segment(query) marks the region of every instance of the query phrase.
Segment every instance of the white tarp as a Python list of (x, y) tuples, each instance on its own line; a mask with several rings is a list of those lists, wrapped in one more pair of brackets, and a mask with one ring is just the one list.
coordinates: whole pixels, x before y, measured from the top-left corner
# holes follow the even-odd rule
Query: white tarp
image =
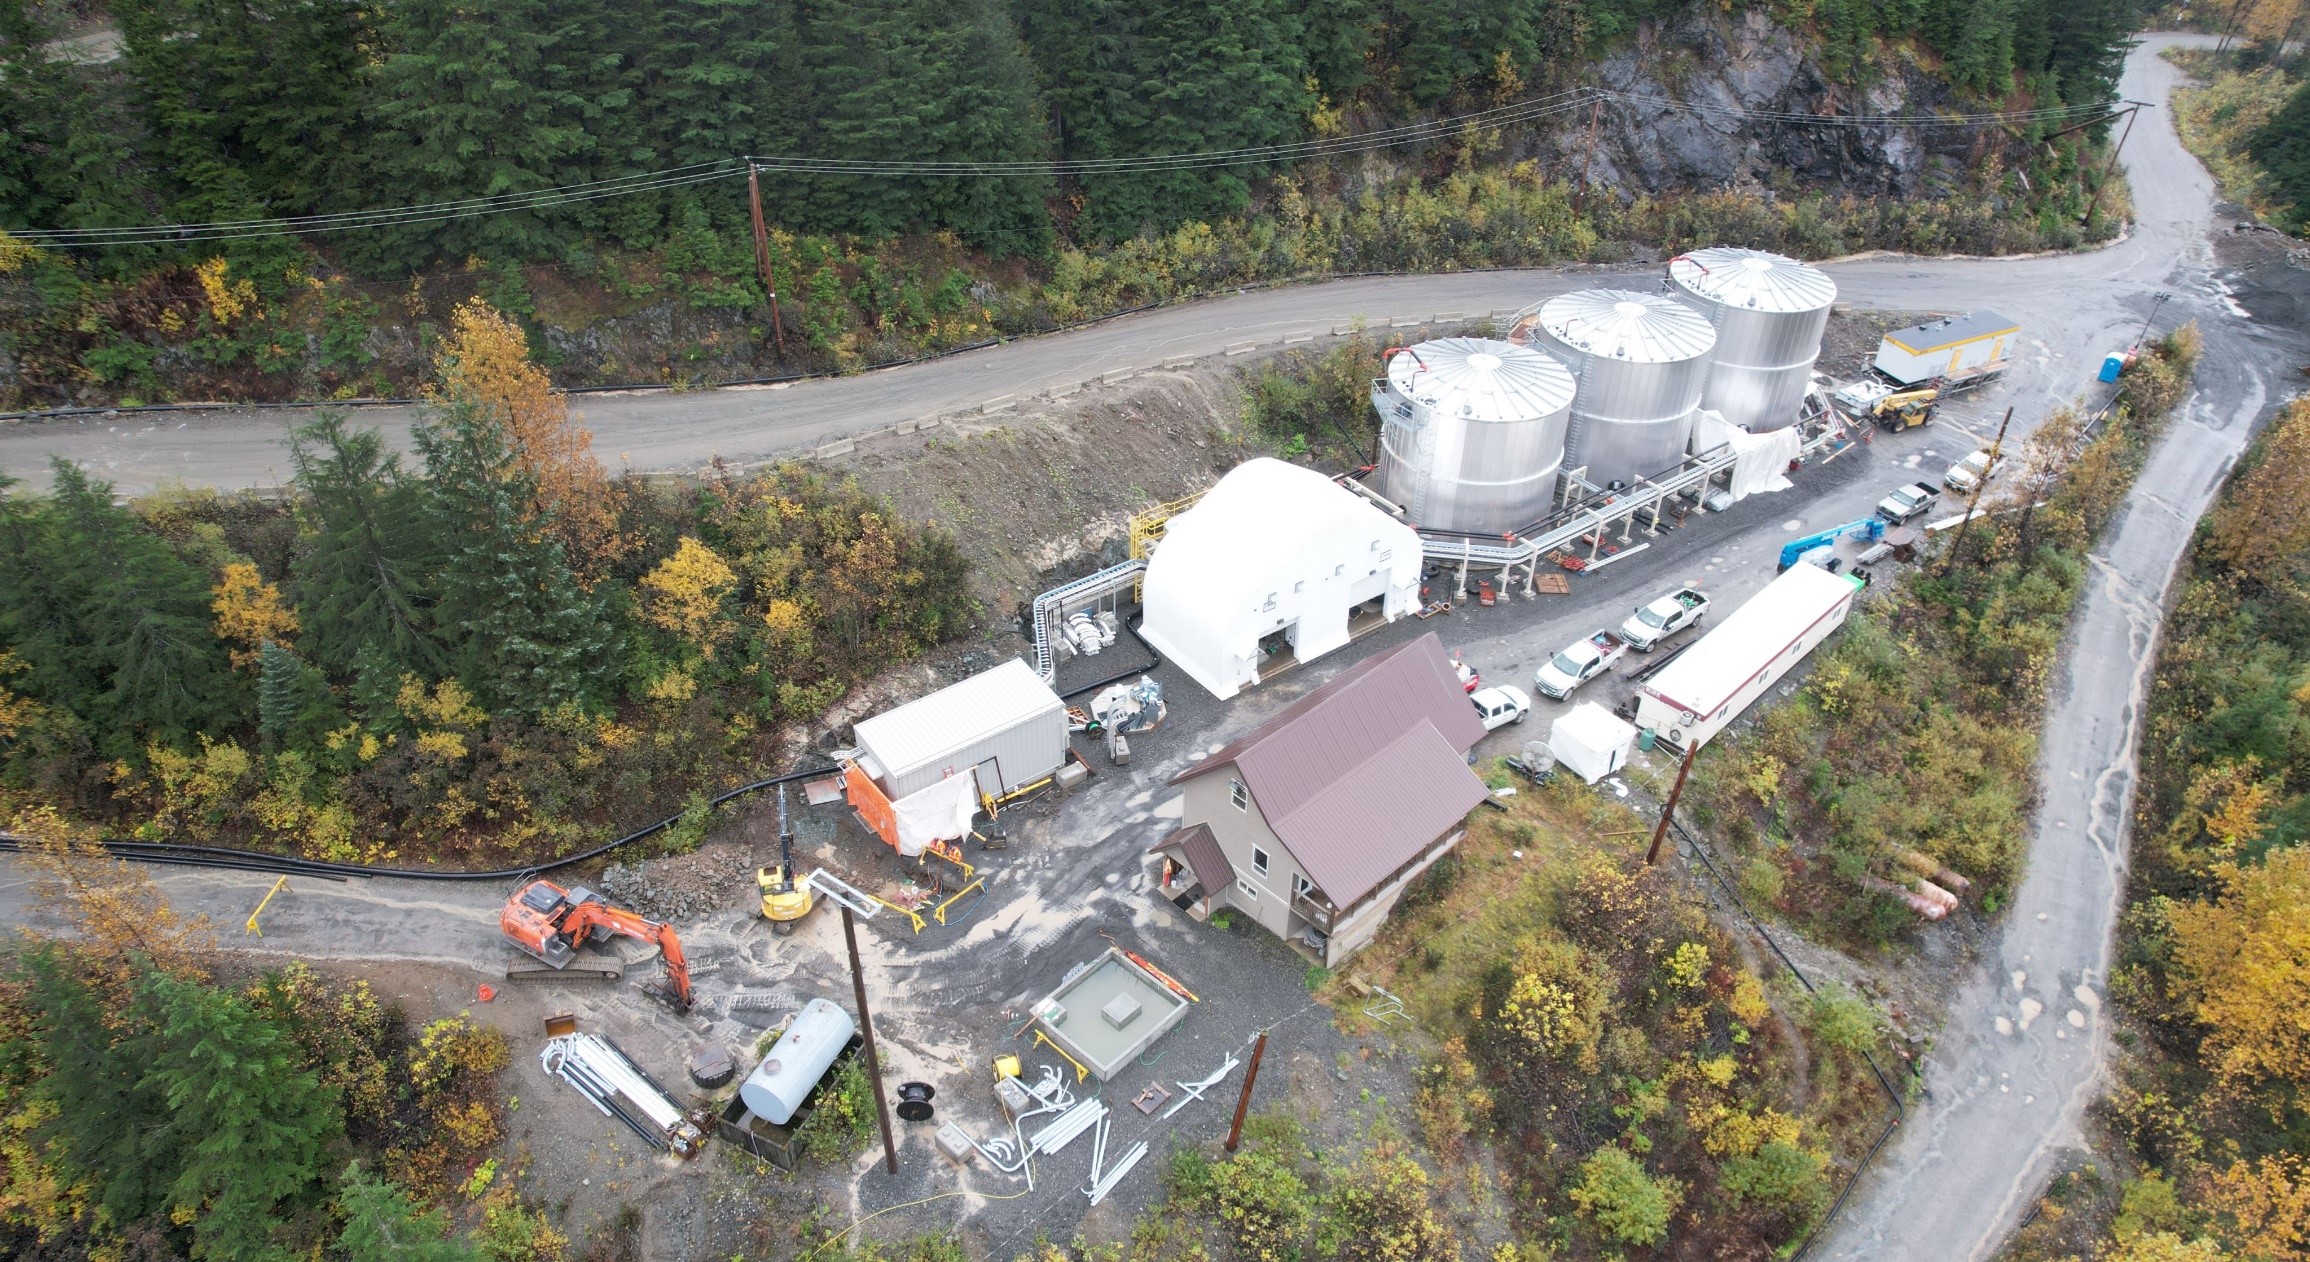
[(955, 840), (968, 835), (972, 820), (978, 808), (975, 777), (968, 771), (947, 776), (927, 787), (892, 802), (897, 836), (896, 847), (901, 857), (920, 857), (932, 841)]
[(1789, 426), (1757, 435), (1728, 422), (1719, 412), (1704, 409), (1697, 412), (1692, 447), (1695, 454), (1704, 455), (1730, 444), (1737, 455), (1727, 490), (1736, 502), (1752, 494), (1783, 491), (1792, 485), (1784, 475), (1789, 463), (1798, 457), (1802, 440), (1797, 426)]
[(1626, 765), (1637, 730), (1594, 702), (1585, 702), (1555, 720), (1550, 729), (1549, 744), (1559, 763), (1592, 784)]

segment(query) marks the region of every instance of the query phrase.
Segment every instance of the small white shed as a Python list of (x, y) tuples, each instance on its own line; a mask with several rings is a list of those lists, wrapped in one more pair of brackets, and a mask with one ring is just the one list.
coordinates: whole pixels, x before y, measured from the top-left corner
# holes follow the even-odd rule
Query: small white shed
[(1194, 507), (1170, 520), (1145, 572), (1142, 635), (1158, 652), (1218, 698), (1227, 699), (1256, 681), (1271, 652), (1288, 651), (1303, 663), (1349, 643), (1351, 611), (1371, 600), (1388, 621), (1416, 607), (1422, 557), (1420, 538), (1412, 529), (1323, 475), (1277, 460), (1261, 457), (1230, 470)]
[(1049, 776), (1065, 762), (1070, 744), (1064, 703), (1024, 660), (1015, 659), (854, 725), (854, 740), (860, 752), (859, 765), (889, 799), (903, 798), (960, 771), (976, 770), (979, 792), (996, 798)]
[(1550, 727), (1549, 747), (1559, 763), (1591, 785), (1625, 766), (1637, 735), (1636, 729), (1594, 702), (1584, 702), (1556, 719)]

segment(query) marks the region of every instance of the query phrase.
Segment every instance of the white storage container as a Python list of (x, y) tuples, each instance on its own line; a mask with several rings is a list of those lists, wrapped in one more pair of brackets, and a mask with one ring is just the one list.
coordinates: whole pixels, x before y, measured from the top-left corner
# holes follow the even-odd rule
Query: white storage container
[(1626, 766), (1637, 734), (1636, 729), (1593, 701), (1575, 707), (1554, 721), (1550, 728), (1549, 748), (1558, 763), (1592, 784)]
[(925, 697), (855, 724), (854, 731), (860, 765), (890, 799), (899, 799), (957, 772), (976, 771), (980, 793), (996, 798), (1048, 777), (1067, 761), (1068, 733), (1064, 703), (1024, 660), (1015, 659)]

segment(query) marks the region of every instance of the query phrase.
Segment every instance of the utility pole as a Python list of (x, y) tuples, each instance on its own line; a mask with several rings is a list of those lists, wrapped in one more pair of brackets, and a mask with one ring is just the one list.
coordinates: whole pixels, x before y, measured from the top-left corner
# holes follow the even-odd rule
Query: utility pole
[(1656, 865), (1665, 835), (1701, 742), (1696, 737), (1689, 740), (1679, 771), (1648, 848), (1645, 860), (1647, 867)]
[(1991, 475), (1996, 469), (2002, 446), (2014, 409), (2009, 405), (1989, 451), (1989, 460), (1981, 472), (1969, 496), (1966, 513), (1959, 526), (1957, 535), (1943, 564), (1942, 574), (1946, 575), (1954, 569), (1960, 556), (1981, 495)]
[(2129, 359), (2138, 352), (2159, 311), (2170, 296), (2169, 292), (2161, 291), (2154, 295), (2153, 306), (2145, 317), (2144, 323), (2129, 353)]
[(2130, 135), (2130, 129), (2141, 106), (2135, 103), (2127, 112), (2125, 126), (2096, 184), (2088, 207), (2080, 221), (2081, 225), (2089, 224), (2120, 154), (2125, 141)]
[(749, 190), (755, 253), (759, 272), (767, 293), (772, 315), (775, 342), (780, 360), (786, 356), (779, 302), (771, 262), (767, 232), (759, 190), (758, 167), (749, 161)]
[(1589, 185), (1589, 172), (1597, 137), (1602, 99), (1600, 95), (1593, 98), (1591, 115), (1579, 186), (1576, 192), (1573, 208), (1576, 216), (1583, 213)]
[(844, 931), (852, 974), (867, 1073), (871, 1084), (889, 1173), (897, 1174), (898, 1164), (894, 1136), (880, 1071), (851, 910), (845, 905), (841, 907)]
[(1268, 1032), (1262, 1029), (1256, 1040), (1229, 1134), (1224, 1149), (1231, 1154), (1237, 1150), (1256, 1078), (1268, 1038)]

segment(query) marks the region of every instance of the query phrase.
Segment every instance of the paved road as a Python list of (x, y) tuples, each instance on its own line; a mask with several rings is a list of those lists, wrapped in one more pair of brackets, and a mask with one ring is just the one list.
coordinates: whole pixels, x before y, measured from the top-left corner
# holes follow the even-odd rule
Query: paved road
[[(2206, 332), (2206, 352), (2185, 410), (2153, 454), (2121, 517), (2091, 560), (2092, 578), (2073, 627), (2041, 749), (2042, 803), (2028, 867), (1998, 947), (1963, 987), (1926, 1068), (1927, 1095), (1818, 1255), (1824, 1258), (1943, 1261), (1990, 1258), (2051, 1177), (2063, 1151), (2080, 1145), (2082, 1120), (2099, 1091), (2105, 1055), (2104, 988), (2124, 892), (2136, 748), (2166, 593), (2192, 529), (2276, 393), (2288, 355), (2269, 330), (2257, 329), (2222, 297), (2207, 244), (2215, 191), (2201, 167), (2181, 148), (2162, 110), (2143, 117), (2126, 156), (2143, 224), (2122, 282), (2165, 284)], [(2121, 91), (2133, 99), (2164, 102), (2178, 74), (2147, 46), (2129, 58)]]
[[(1967, 986), (1928, 1068), (1929, 1093), (1821, 1251), (1824, 1258), (1939, 1259), (1988, 1256), (2048, 1176), (2096, 1090), (2101, 1057), (2100, 992), (2122, 890), (2132, 751), (2160, 603), (2187, 533), (2300, 350), (2299, 332), (2256, 327), (2227, 302), (2207, 245), (2213, 192), (2154, 111), (2137, 126), (2126, 154), (2142, 222), (2129, 240), (2087, 256), (1981, 261), (1860, 260), (1831, 268), (1847, 296), (1866, 305), (1960, 310), (1990, 304), (2024, 322), (2034, 346), (2004, 386), (1920, 432), (1881, 439), (1797, 474), (1795, 489), (1706, 516), (1578, 585), (1574, 598), (1511, 603), (1390, 630), (1383, 639), (1435, 630), (1490, 678), (1521, 683), (1546, 651), (1604, 624), (1672, 582), (1701, 581), (1729, 608), (1770, 579), (1778, 545), (1793, 534), (1860, 516), (1892, 484), (1938, 473), (2013, 403), (2019, 430), (2088, 386), (2102, 350), (2129, 343), (2157, 289), (2176, 293), (2159, 325), (2193, 314), (2207, 331), (2207, 354), (2185, 414), (2159, 449), (2095, 563), (2043, 747), (2045, 806), (2032, 860), (1996, 960)], [(683, 467), (717, 452), (740, 459), (1134, 367), (1366, 317), (1503, 310), (1592, 282), (1592, 274), (1527, 273), (1358, 281), (1272, 292), (1179, 308), (923, 366), (777, 391), (590, 399), (583, 404), (605, 455), (648, 467)], [(1345, 662), (1323, 662), (1224, 706), (1171, 677), (1175, 723), (1126, 774), (1105, 776), (1065, 812), (1018, 912), (1025, 949), (1047, 950), (1035, 909), (1119, 896), (1143, 926), (1164, 911), (1129, 893), (1163, 776), (1195, 749), (1259, 721)], [(473, 964), (501, 957), (491, 918), (502, 889), (376, 882), (324, 887), (309, 883), (268, 915), (266, 945), (340, 959), (384, 955)], [(0, 469), (31, 472), (49, 448), (90, 463), (132, 490), (170, 476), (233, 485), (279, 481), (278, 416), (185, 418), (180, 428), (104, 422), (0, 430)], [(235, 926), (269, 881), (256, 875), (166, 872), (171, 899)], [(2128, 61), (2126, 95), (2163, 102), (2172, 73), (2145, 48)], [(36, 919), (19, 866), (0, 859), (0, 923)], [(1498, 751), (1545, 731), (1547, 703), (1532, 723), (1491, 737)], [(1204, 949), (1186, 933), (1171, 950)]]

